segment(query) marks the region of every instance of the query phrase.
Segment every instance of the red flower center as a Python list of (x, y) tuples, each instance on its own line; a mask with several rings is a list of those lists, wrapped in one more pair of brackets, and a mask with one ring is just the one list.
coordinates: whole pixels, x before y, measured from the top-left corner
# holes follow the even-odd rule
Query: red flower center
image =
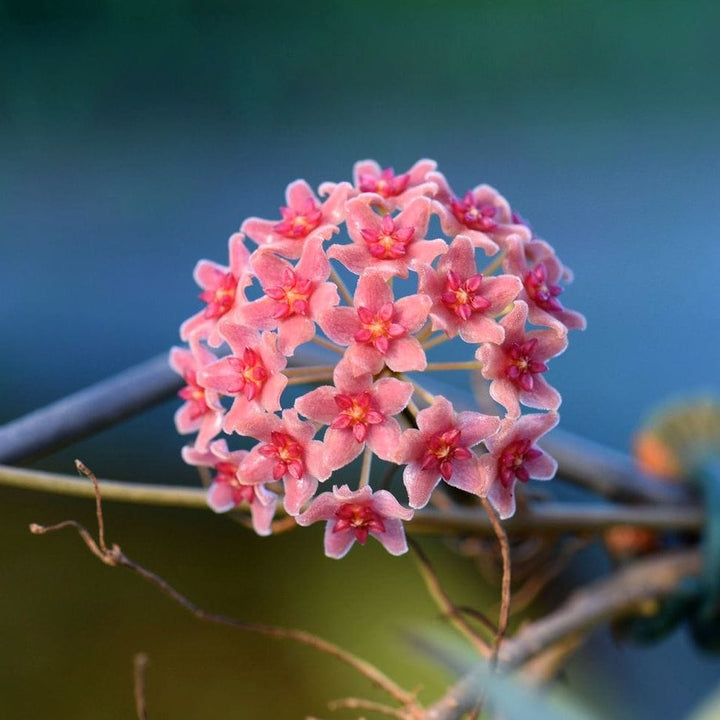
[(299, 211), (289, 207), (281, 207), (280, 210), (283, 220), (275, 224), (273, 228), (276, 232), (290, 239), (304, 238), (313, 230), (318, 227), (322, 219), (322, 211), (316, 204), (312, 198), (308, 198)]
[(525, 289), (528, 295), (537, 306), (544, 310), (550, 312), (562, 310), (562, 304), (555, 298), (563, 292), (562, 286), (547, 284), (547, 271), (544, 263), (540, 262), (535, 265), (524, 277), (523, 281)]
[(381, 173), (379, 177), (366, 173), (360, 174), (359, 179), (359, 188), (361, 192), (374, 192), (385, 198), (396, 196), (402, 193), (408, 186), (410, 179), (409, 172), (395, 177), (393, 168), (386, 168)]
[(203, 314), (206, 319), (212, 319), (219, 318), (230, 310), (234, 304), (238, 283), (238, 279), (230, 272), (222, 276), (215, 288), (209, 288), (199, 295), (200, 299), (207, 304)]
[(208, 412), (209, 408), (206, 401), (205, 389), (198, 385), (195, 372), (189, 371), (185, 374), (184, 378), (187, 385), (178, 392), (179, 397), (188, 402), (190, 418), (195, 420), (201, 417)]
[(471, 229), (483, 232), (491, 232), (497, 228), (497, 224), (494, 219), (498, 209), (492, 205), (477, 203), (470, 191), (465, 194), (464, 199), (460, 200), (455, 198), (451, 199), (451, 209), (456, 219), (462, 224)]
[(242, 358), (235, 356), (228, 358), (228, 362), (233, 371), (237, 374), (237, 384), (228, 391), (234, 394), (243, 394), (247, 400), (252, 400), (257, 397), (268, 377), (268, 373), (259, 354), (250, 348), (245, 348)]
[(541, 456), (542, 452), (535, 448), (531, 448), (531, 440), (518, 440), (505, 447), (498, 460), (498, 471), (502, 483), (505, 488), (510, 487), (515, 478), (523, 482), (527, 482), (530, 478), (530, 475), (524, 464)]
[(271, 442), (260, 447), (259, 452), (266, 457), (275, 458), (276, 462), (273, 467), (273, 479), (280, 480), (285, 474), (289, 474), (293, 479), (299, 480), (304, 475), (303, 447), (294, 437), (281, 432), (271, 432)]
[(452, 476), (454, 460), (462, 460), (470, 458), (472, 454), (467, 448), (459, 446), (461, 431), (455, 427), (442, 433), (436, 433), (427, 442), (427, 449), (421, 465), (421, 469), (437, 468), (443, 478), (448, 481)]
[(381, 533), (385, 532), (385, 527), (381, 516), (368, 505), (356, 503), (346, 503), (336, 511), (335, 516), (337, 519), (333, 528), (333, 532), (341, 532), (349, 529), (353, 531), (357, 540), (362, 544), (366, 542), (369, 532)]
[(416, 229), (412, 226), (406, 227), (402, 226), (396, 227), (394, 221), (388, 214), (382, 218), (380, 229), (365, 228), (361, 230), (361, 234), (366, 243), (370, 254), (377, 259), (388, 259), (395, 260), (405, 256), (408, 244), (412, 241)]
[(357, 311), (362, 327), (355, 333), (354, 340), (359, 343), (371, 343), (382, 355), (387, 352), (390, 340), (406, 335), (406, 330), (402, 325), (392, 322), (394, 311), (394, 306), (391, 302), (383, 305), (376, 314), (364, 306), (357, 307)]
[(532, 358), (538, 341), (536, 337), (521, 343), (515, 342), (510, 344), (506, 350), (507, 365), (506, 370), (506, 377), (522, 390), (529, 392), (533, 391), (534, 383), (533, 375), (547, 371), (547, 365)]
[(373, 399), (369, 391), (353, 395), (340, 393), (335, 396), (335, 402), (341, 411), (339, 415), (334, 419), (330, 426), (335, 429), (352, 428), (354, 438), (359, 443), (365, 442), (368, 430), (368, 425), (380, 424), (385, 420), (385, 416), (375, 409)]
[(468, 320), (474, 312), (483, 312), (491, 306), (491, 302), (479, 294), (482, 281), (482, 274), (476, 274), (461, 282), (459, 277), (453, 270), (447, 272), (446, 289), (441, 296), (442, 302), (462, 320)]
[(268, 297), (275, 301), (275, 308), (272, 317), (276, 319), (283, 319), (293, 315), (306, 315), (309, 308), (308, 302), (313, 290), (313, 286), (310, 280), (299, 278), (293, 270), (287, 268), (283, 275), (283, 285), (266, 288), (265, 292)]
[(237, 476), (238, 464), (226, 461), (217, 463), (215, 466), (216, 473), (214, 482), (231, 486), (233, 501), (237, 505), (243, 502), (252, 503), (256, 497), (253, 485), (245, 485), (241, 484)]

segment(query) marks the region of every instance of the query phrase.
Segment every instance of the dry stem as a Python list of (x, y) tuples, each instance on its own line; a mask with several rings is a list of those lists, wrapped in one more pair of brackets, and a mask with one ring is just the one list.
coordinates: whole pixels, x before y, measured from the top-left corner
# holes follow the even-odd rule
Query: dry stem
[(422, 710), (413, 693), (406, 691), (372, 664), (329, 642), (308, 632), (295, 629), (242, 621), (228, 616), (203, 610), (159, 576), (128, 558), (117, 544), (107, 545), (105, 539), (102, 506), (99, 484), (94, 474), (80, 462), (76, 461), (77, 468), (92, 481), (95, 492), (98, 527), (98, 537), (97, 542), (85, 527), (73, 520), (65, 521), (52, 526), (30, 524), (30, 530), (35, 534), (43, 534), (70, 527), (76, 530), (92, 553), (108, 566), (127, 568), (153, 585), (200, 620), (280, 639), (290, 639), (309, 646), (340, 660), (361, 674), (403, 706), (407, 713), (406, 718), (419, 717)]
[(496, 663), (500, 646), (507, 630), (510, 613), (511, 595), (511, 570), (510, 547), (507, 534), (496, 512), (487, 499), (481, 498), (482, 505), (491, 523), (500, 547), (502, 562), (501, 600), (497, 630), (493, 647), (491, 659), (491, 666)]
[[(559, 644), (572, 645), (570, 638), (586, 632), (605, 620), (629, 614), (648, 600), (662, 598), (673, 592), (684, 578), (699, 574), (702, 560), (700, 549), (676, 551), (638, 561), (606, 578), (594, 582), (574, 592), (563, 605), (547, 616), (526, 626), (514, 637), (503, 642), (498, 657), (500, 667), (507, 670), (516, 669)], [(478, 665), (470, 670), (459, 682), (449, 688), (445, 695), (427, 710), (424, 720), (457, 720), (475, 707), (482, 692), (482, 684), (487, 678), (487, 665)]]
[(147, 720), (147, 716), (145, 696), (145, 674), (148, 662), (148, 656), (144, 653), (137, 653), (134, 657), (134, 693), (136, 712), (138, 720)]
[[(490, 645), (474, 630), (466, 620), (461, 610), (452, 601), (443, 588), (430, 562), (418, 543), (409, 537), (408, 542), (415, 554), (423, 580), (430, 595), (442, 613), (459, 632), (465, 636), (481, 656), (488, 658), (492, 652)], [(481, 614), (477, 615), (485, 627), (496, 633), (496, 629), (490, 620)]]

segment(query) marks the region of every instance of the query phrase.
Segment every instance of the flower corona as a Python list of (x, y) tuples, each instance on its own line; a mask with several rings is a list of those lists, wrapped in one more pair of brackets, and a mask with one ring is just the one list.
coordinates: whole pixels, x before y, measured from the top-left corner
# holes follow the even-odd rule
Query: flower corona
[[(181, 337), (190, 347), (173, 349), (169, 362), (187, 383), (179, 393), (185, 404), (175, 414), (179, 433), (197, 432), (194, 443), (183, 449), (185, 462), (209, 468), (208, 504), (216, 513), (246, 507), (258, 534), (270, 535), (278, 505), (301, 526), (326, 520), (325, 552), (339, 559), (354, 545), (373, 537), (394, 555), (407, 551), (404, 524), (450, 485), (476, 498), (487, 498), (502, 519), (515, 513), (515, 484), (552, 478), (557, 465), (535, 443), (557, 423), (560, 394), (544, 377), (548, 361), (566, 349), (568, 330), (585, 328), (584, 316), (563, 306), (558, 297), (573, 275), (495, 188), (482, 184), (457, 196), (432, 160), (423, 159), (401, 174), (367, 159), (356, 164), (352, 182), (322, 182), (317, 193), (302, 179), (289, 184), (277, 219), (247, 218), (230, 239), (227, 266), (202, 259), (194, 270), (204, 308), (181, 325)], [(497, 411), (456, 410), (451, 400), (426, 388), (423, 375), (456, 370), (473, 372), (489, 381), (489, 394), (498, 404)], [(373, 457), (402, 470), (402, 485), (372, 476)], [(355, 488), (347, 480), (357, 459)], [(438, 346), (451, 342), (451, 361)], [(332, 487), (317, 492), (332, 477)]]

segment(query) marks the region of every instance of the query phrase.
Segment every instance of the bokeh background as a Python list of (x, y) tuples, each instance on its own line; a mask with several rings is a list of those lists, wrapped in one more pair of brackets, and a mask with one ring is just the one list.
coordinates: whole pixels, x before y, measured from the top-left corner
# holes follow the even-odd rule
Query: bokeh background
[[(0, 423), (157, 354), (177, 342), (177, 326), (199, 307), (190, 271), (201, 256), (224, 262), (227, 238), (247, 215), (275, 217), (286, 183), (300, 176), (312, 183), (349, 178), (353, 161), (370, 156), (401, 171), (420, 157), (434, 157), (457, 190), (487, 181), (500, 189), (577, 273), (565, 303), (586, 313), (589, 327), (553, 365), (553, 379), (563, 393), (562, 426), (622, 450), (645, 413), (665, 397), (716, 390), (720, 361), (719, 234), (720, 5), (714, 2), (477, 1), (235, 2), (228, 0), (3, 0), (0, 4), (0, 326)], [(134, 577), (102, 567), (73, 536), (29, 537), (26, 524), (72, 518), (92, 522), (90, 503), (0, 488), (0, 706), (3, 718), (133, 718), (131, 658), (139, 649), (149, 653), (148, 698), (152, 715), (183, 719), (347, 717), (324, 708), (329, 698), (371, 694), (363, 680), (311, 650), (199, 625)], [(316, 631), (372, 659), (428, 698), (439, 693), (451, 675), (408, 646), (413, 632), (445, 633), (409, 558), (392, 559), (371, 544), (339, 563), (322, 557), (320, 527), (264, 541), (212, 513), (113, 506), (106, 508), (110, 537), (210, 609)], [(562, 687), (604, 718), (680, 718), (718, 681), (720, 662), (693, 649), (682, 633), (649, 650), (618, 647), (602, 632), (569, 667)], [(194, 484), (198, 478), (178, 457), (183, 442), (171, 427), (174, 402), (32, 465), (68, 473), (76, 456), (102, 476), (128, 480)], [(426, 544), (451, 592), (468, 605), (493, 604), (495, 595), (478, 578), (471, 564), (438, 543)]]

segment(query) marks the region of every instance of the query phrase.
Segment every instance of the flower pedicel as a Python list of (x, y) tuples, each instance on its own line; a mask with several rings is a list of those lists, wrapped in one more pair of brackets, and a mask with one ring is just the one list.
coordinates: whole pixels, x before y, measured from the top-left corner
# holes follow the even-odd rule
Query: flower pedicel
[[(325, 551), (329, 557), (342, 558), (356, 541), (363, 545), (371, 535), (394, 555), (407, 551), (404, 525), (445, 483), (490, 501), (503, 519), (515, 513), (515, 484), (551, 478), (557, 465), (535, 443), (558, 422), (559, 392), (543, 378), (549, 360), (566, 349), (568, 330), (585, 328), (584, 316), (563, 306), (558, 297), (572, 274), (494, 187), (482, 184), (457, 196), (432, 160), (423, 159), (401, 174), (367, 159), (356, 164), (352, 182), (323, 182), (317, 195), (303, 179), (290, 184), (278, 219), (248, 218), (230, 239), (227, 266), (202, 259), (194, 271), (205, 307), (181, 325), (181, 337), (189, 347), (172, 349), (171, 365), (187, 382), (175, 420), (179, 433), (198, 433), (193, 444), (183, 449), (185, 462), (207, 467), (212, 475), (207, 504), (217, 512), (248, 507), (256, 532), (270, 535), (277, 503), (302, 526), (325, 520)], [(430, 394), (423, 386), (423, 373), (454, 370), (481, 372), (499, 406), (497, 415), (456, 410), (447, 398)], [(386, 489), (373, 488), (372, 458), (400, 465), (409, 508)], [(356, 489), (329, 479), (362, 455)], [(435, 347), (453, 341), (453, 362), (435, 361)], [(286, 398), (291, 385), (307, 390), (292, 403)], [(242, 439), (246, 448), (232, 450), (227, 446)], [(320, 347), (326, 359), (316, 364)]]

